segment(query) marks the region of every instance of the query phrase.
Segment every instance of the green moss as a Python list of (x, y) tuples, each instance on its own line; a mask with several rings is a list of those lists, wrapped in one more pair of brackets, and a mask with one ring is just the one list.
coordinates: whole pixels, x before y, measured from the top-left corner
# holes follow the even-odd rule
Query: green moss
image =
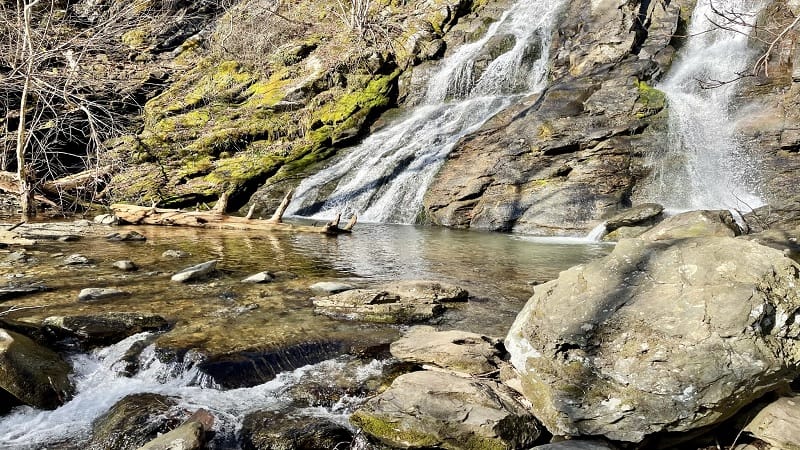
[(462, 444), (457, 447), (466, 450), (508, 450), (510, 447), (501, 440), (479, 436), (472, 435)]
[(363, 89), (350, 92), (344, 95), (332, 104), (327, 105), (316, 115), (322, 123), (334, 125), (340, 124), (349, 119), (359, 111), (370, 111), (375, 108), (387, 106), (390, 100), (389, 95), (394, 82), (401, 72), (398, 70), (390, 75), (378, 77), (370, 81)]
[(408, 430), (399, 428), (396, 424), (365, 412), (362, 410), (357, 410), (350, 418), (351, 423), (365, 432), (383, 441), (390, 443), (401, 444), (408, 447), (431, 447), (436, 445), (440, 442), (435, 436), (414, 430)]
[(133, 49), (139, 48), (145, 45), (148, 34), (147, 30), (141, 28), (137, 28), (127, 32), (122, 35), (121, 39), (124, 44)]
[(651, 116), (659, 112), (665, 108), (667, 100), (665, 93), (650, 86), (644, 81), (637, 81), (638, 95), (636, 116), (640, 118)]

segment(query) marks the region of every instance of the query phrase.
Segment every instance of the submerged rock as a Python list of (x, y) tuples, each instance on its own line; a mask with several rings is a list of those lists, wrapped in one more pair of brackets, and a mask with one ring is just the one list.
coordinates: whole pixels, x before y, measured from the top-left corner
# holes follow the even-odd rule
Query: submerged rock
[(759, 412), (753, 420), (745, 427), (744, 431), (776, 448), (784, 450), (800, 450), (800, 396), (783, 397), (773, 402)]
[(443, 302), (466, 301), (468, 297), (468, 292), (456, 286), (441, 283), (425, 281), (399, 281), (386, 284), (377, 288), (369, 289), (354, 289), (323, 297), (312, 298), (316, 312), (337, 318), (382, 323), (411, 323), (429, 320), (442, 314), (445, 309)]
[(3, 301), (28, 295), (51, 290), (51, 289), (44, 285), (36, 283), (31, 284), (10, 284), (0, 288), (0, 301)]
[(320, 282), (313, 284), (309, 287), (312, 292), (317, 295), (326, 295), (335, 294), (346, 291), (354, 289), (355, 287), (349, 284), (336, 282)]
[(169, 410), (177, 403), (174, 399), (165, 395), (150, 393), (141, 393), (126, 396), (113, 405), (106, 413), (94, 420), (92, 424), (92, 437), (87, 445), (89, 450), (126, 450), (139, 447), (175, 427), (177, 418), (170, 417)]
[(4, 390), (15, 397), (24, 404), (43, 409), (54, 409), (66, 402), (73, 394), (74, 388), (69, 378), (71, 367), (56, 353), (15, 332), (0, 329), (0, 389)]
[(502, 344), (498, 339), (458, 330), (440, 331), (428, 326), (414, 326), (401, 339), (391, 344), (390, 349), (392, 356), (401, 360), (421, 364), (432, 364), (447, 369), (472, 375), (486, 374), (497, 370), (504, 352)]
[(486, 449), (521, 449), (530, 447), (540, 435), (537, 421), (515, 397), (515, 393), (508, 388), (495, 382), (465, 378), (442, 372), (421, 371), (402, 375), (395, 380), (387, 391), (369, 400), (351, 416), (351, 422), (369, 435), (391, 446), (406, 448), (438, 448), (471, 450)]
[(349, 448), (354, 435), (347, 428), (323, 418), (311, 417), (295, 417), (272, 411), (258, 411), (247, 415), (244, 419), (240, 433), (242, 449), (247, 450), (328, 450), (340, 448)]
[(138, 270), (138, 266), (132, 261), (128, 260), (121, 260), (113, 262), (112, 266), (123, 271), (134, 271)]
[(207, 262), (199, 264), (186, 268), (175, 274), (170, 278), (174, 282), (185, 282), (199, 280), (210, 276), (216, 269), (217, 260), (212, 260)]
[(74, 254), (67, 256), (64, 260), (64, 265), (87, 265), (93, 262), (87, 257), (83, 255), (79, 254)]
[(147, 331), (158, 331), (167, 329), (170, 325), (163, 317), (156, 315), (120, 312), (113, 312), (93, 315), (59, 316), (52, 316), (44, 319), (43, 324), (63, 337), (77, 337), (84, 345), (93, 346), (111, 345), (135, 334)]
[(563, 271), (558, 279), (540, 286), (518, 316), (505, 341), (513, 364), (521, 375), (523, 392), (532, 404), (534, 414), (556, 435), (602, 435), (614, 440), (638, 442), (650, 434), (662, 432), (686, 432), (721, 422), (755, 399), (787, 383), (798, 375), (800, 324), (795, 318), (800, 314), (800, 267), (780, 252), (752, 242), (724, 237), (708, 237), (699, 239), (684, 238), (670, 241), (622, 240), (608, 257)]
[(145, 241), (148, 239), (136, 231), (127, 231), (123, 232), (115, 232), (107, 235), (105, 239), (109, 241), (126, 242), (140, 242)]
[(243, 283), (266, 283), (271, 282), (275, 279), (275, 275), (267, 271), (264, 271), (259, 273), (252, 275), (242, 280)]
[(165, 258), (184, 258), (189, 256), (189, 254), (188, 253), (181, 250), (170, 249), (163, 252), (161, 256)]
[(130, 293), (116, 288), (84, 288), (78, 293), (78, 301), (84, 301), (103, 300), (122, 297), (130, 295)]

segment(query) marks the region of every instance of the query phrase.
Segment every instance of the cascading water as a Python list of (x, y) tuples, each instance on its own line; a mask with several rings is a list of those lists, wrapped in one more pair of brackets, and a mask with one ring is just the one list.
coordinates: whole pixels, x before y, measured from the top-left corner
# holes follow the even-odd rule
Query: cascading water
[[(747, 210), (763, 204), (757, 192), (757, 170), (755, 162), (743, 151), (737, 140), (733, 115), (733, 100), (739, 84), (734, 79), (746, 70), (754, 52), (747, 47), (750, 27), (731, 23), (715, 12), (737, 12), (742, 17), (755, 17), (760, 8), (759, 2), (742, 0), (699, 0), (692, 16), (688, 40), (668, 75), (657, 87), (667, 95), (669, 113), (669, 130), (665, 149), (652, 155), (649, 162), (654, 172), (649, 182), (643, 187), (642, 198), (663, 204), (668, 210), (721, 209)], [(719, 86), (709, 88), (708, 84)]]
[[(478, 129), (485, 121), (511, 104), (516, 95), (541, 90), (546, 79), (550, 35), (563, 0), (520, 0), (490, 27), (483, 39), (464, 46), (443, 61), (438, 71), (429, 80), (424, 103), (401, 120), (372, 135), (332, 166), (303, 181), (297, 189), (287, 214), (329, 219), (339, 212), (353, 212), (359, 214), (359, 220), (369, 222), (414, 223), (420, 211), (424, 195), (434, 176), (458, 140), (463, 136)], [(481, 66), (487, 55), (487, 44), (497, 44), (498, 40), (513, 43), (513, 47), (493, 60), (482, 70)], [(321, 192), (336, 183), (332, 194), (322, 196)]]
[[(142, 333), (88, 355), (76, 355), (71, 361), (75, 371), (76, 395), (67, 403), (54, 411), (41, 411), (27, 406), (17, 407), (0, 421), (0, 449), (36, 450), (60, 443), (78, 444), (90, 436), (93, 421), (126, 395), (140, 393), (153, 393), (166, 395), (177, 399), (176, 411), (205, 408), (215, 416), (215, 441), (233, 438), (245, 413), (258, 410), (278, 410), (287, 404), (286, 390), (304, 379), (321, 380), (329, 379), (331, 373), (342, 372), (345, 362), (341, 360), (330, 360), (281, 374), (272, 381), (249, 388), (221, 390), (195, 368), (163, 363), (158, 360), (152, 347), (148, 347), (139, 358), (141, 370), (132, 377), (122, 375), (123, 358), (131, 346), (150, 337), (149, 333)], [(346, 426), (348, 416), (362, 399), (345, 397), (331, 409), (311, 408), (307, 411), (294, 412), (311, 416), (323, 416)], [(374, 361), (358, 368), (356, 379), (366, 379), (381, 373), (383, 362)], [(208, 448), (232, 448), (230, 444), (212, 442)]]

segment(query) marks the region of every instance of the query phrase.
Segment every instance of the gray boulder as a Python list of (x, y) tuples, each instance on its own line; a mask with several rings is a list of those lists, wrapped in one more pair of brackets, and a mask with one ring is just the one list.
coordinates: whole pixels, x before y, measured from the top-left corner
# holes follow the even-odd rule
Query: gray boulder
[(392, 355), (401, 360), (421, 364), (430, 364), (455, 371), (473, 375), (485, 374), (497, 370), (504, 352), (500, 340), (459, 330), (439, 331), (429, 326), (414, 326), (401, 339), (391, 344), (390, 349)]
[(115, 261), (112, 265), (116, 268), (123, 271), (134, 271), (138, 270), (138, 266), (132, 261), (128, 260), (121, 260)]
[(399, 281), (371, 289), (354, 289), (323, 297), (312, 298), (317, 313), (339, 318), (381, 323), (411, 323), (429, 320), (443, 313), (445, 309), (443, 302), (464, 301), (468, 296), (468, 292), (455, 286), (435, 282), (421, 281)]
[(661, 205), (654, 203), (644, 203), (619, 212), (610, 218), (606, 220), (606, 229), (610, 232), (623, 227), (641, 226), (639, 225), (650, 223), (659, 217), (664, 209)]
[(654, 241), (703, 237), (732, 237), (740, 235), (741, 231), (730, 212), (725, 210), (723, 211), (690, 211), (671, 216), (640, 236), (641, 239)]
[(443, 372), (421, 371), (403, 375), (395, 379), (388, 390), (368, 401), (351, 416), (351, 422), (372, 437), (390, 446), (405, 448), (485, 449), (518, 449), (530, 447), (541, 434), (536, 420), (518, 400), (515, 393), (508, 388), (495, 382), (466, 378)]
[(534, 413), (554, 435), (603, 435), (612, 440), (639, 442), (649, 434), (661, 432), (685, 432), (721, 422), (758, 397), (787, 383), (798, 375), (800, 323), (796, 318), (800, 312), (800, 266), (776, 250), (739, 239), (715, 237), (669, 241), (622, 240), (606, 258), (562, 272), (558, 279), (541, 285), (517, 317), (505, 341), (513, 364), (521, 375), (523, 391), (532, 404)]
[(212, 260), (207, 262), (199, 264), (186, 268), (175, 274), (170, 278), (174, 282), (185, 282), (199, 280), (210, 276), (216, 269), (217, 260)]
[(758, 413), (754, 419), (745, 427), (744, 431), (763, 441), (767, 442), (776, 448), (784, 450), (800, 450), (800, 404), (800, 396), (779, 398)]
[(319, 295), (327, 295), (334, 294), (354, 289), (355, 287), (349, 284), (336, 282), (319, 282), (313, 284), (309, 287), (314, 294)]
[(343, 426), (322, 418), (306, 417), (292, 417), (285, 414), (272, 411), (259, 411), (249, 414), (244, 418), (240, 435), (243, 450), (273, 449), (278, 450), (329, 450), (339, 448), (349, 448), (353, 437), (352, 432)]
[(263, 271), (253, 275), (249, 276), (241, 281), (244, 283), (251, 283), (255, 284), (262, 283), (267, 283), (272, 282), (275, 278), (274, 274), (267, 271)]
[(66, 401), (72, 396), (74, 389), (69, 377), (72, 369), (59, 355), (26, 337), (11, 331), (0, 329), (0, 390), (4, 390), (25, 404), (44, 409), (55, 409)]
[(87, 265), (93, 262), (87, 257), (83, 255), (79, 254), (73, 254), (68, 256), (64, 260), (64, 264), (72, 266)]

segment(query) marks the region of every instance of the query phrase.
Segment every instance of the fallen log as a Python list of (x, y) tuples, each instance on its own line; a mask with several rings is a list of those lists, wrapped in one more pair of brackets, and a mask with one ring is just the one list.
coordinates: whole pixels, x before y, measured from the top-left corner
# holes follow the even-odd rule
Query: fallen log
[(253, 219), (249, 213), (247, 217), (232, 216), (216, 211), (186, 211), (178, 209), (169, 209), (123, 204), (117, 204), (111, 205), (111, 210), (121, 224), (146, 225), (181, 226), (214, 229), (265, 231), (281, 230), (320, 233), (330, 235), (349, 233), (356, 222), (356, 216), (352, 217), (346, 226), (340, 228), (338, 219), (321, 226), (298, 225), (283, 223), (282, 218), (293, 193), (289, 192), (273, 216), (269, 219)]

